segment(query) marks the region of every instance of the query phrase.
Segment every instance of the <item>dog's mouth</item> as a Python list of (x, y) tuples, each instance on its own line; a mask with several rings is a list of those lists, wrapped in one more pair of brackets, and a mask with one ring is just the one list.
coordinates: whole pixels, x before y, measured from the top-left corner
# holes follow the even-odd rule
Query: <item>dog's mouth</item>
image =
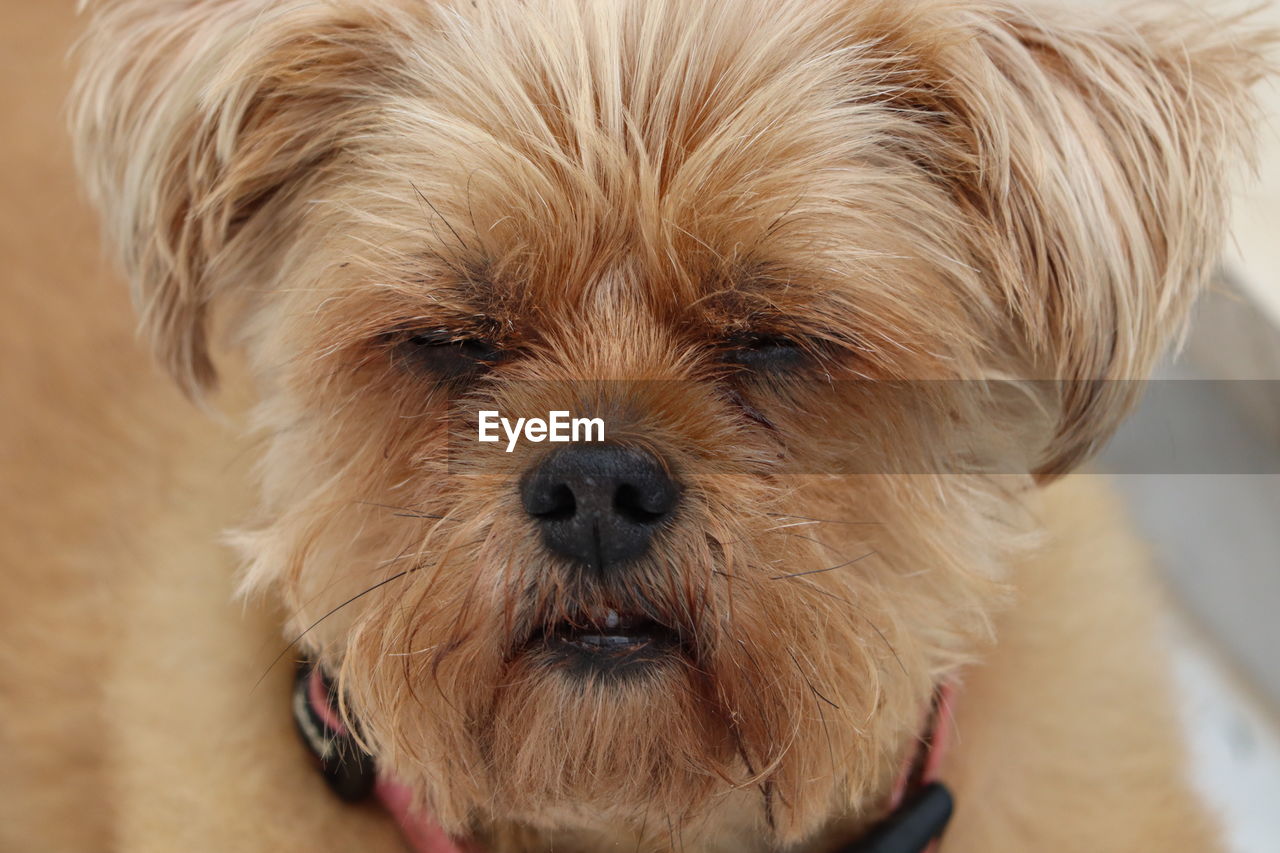
[(546, 664), (562, 667), (574, 675), (622, 675), (642, 672), (671, 659), (682, 651), (678, 633), (643, 613), (604, 609), (594, 613), (586, 613), (563, 619), (535, 633), (525, 648)]

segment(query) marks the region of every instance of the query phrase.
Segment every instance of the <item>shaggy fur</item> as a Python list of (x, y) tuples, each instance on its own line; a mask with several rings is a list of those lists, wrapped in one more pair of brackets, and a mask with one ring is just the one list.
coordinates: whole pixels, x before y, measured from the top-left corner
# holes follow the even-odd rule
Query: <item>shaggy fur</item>
[[(1037, 526), (1026, 505), (1036, 487), (1078, 466), (1128, 410), (1135, 383), (1081, 381), (1141, 378), (1178, 327), (1222, 240), (1227, 165), (1241, 156), (1261, 38), (1184, 13), (1091, 16), (997, 2), (846, 0), (533, 0), (314, 2), (120, 0), (98, 4), (83, 49), (72, 120), (83, 174), (132, 281), (146, 336), (183, 389), (198, 397), (214, 384), (210, 328), (222, 328), (247, 354), (263, 445), (257, 518), (234, 537), (246, 563), (241, 590), (280, 601), (287, 635), (336, 674), (367, 746), (449, 830), (500, 851), (818, 847), (877, 815), (937, 682), (990, 652), (994, 620), (1015, 596), (1014, 567)], [(531, 444), (510, 455), (453, 439), (481, 407), (518, 417), (560, 408), (606, 416), (612, 439), (654, 450), (685, 487), (681, 515), (626, 577), (586, 583), (540, 545), (514, 488), (543, 452)], [(649, 614), (678, 631), (686, 651), (634, 680), (584, 679), (542, 664), (524, 645), (541, 627), (610, 606)], [(984, 804), (983, 783), (970, 781), (955, 850), (1030, 850), (1016, 826), (1061, 818), (1014, 801)], [(941, 425), (985, 435), (1014, 423), (1019, 466), (1012, 473), (952, 473)], [(482, 342), (503, 356), (464, 385), (441, 381), (414, 356), (422, 334)], [(751, 377), (725, 363), (744, 339), (798, 341), (797, 385)], [(1144, 806), (1142, 845), (1162, 836), (1157, 815), (1183, 828), (1163, 849), (1211, 849), (1173, 779), (1149, 782), (1186, 817)], [(925, 390), (904, 401), (840, 392), (856, 380), (909, 380)], [(1116, 738), (1088, 771), (1104, 777), (1146, 746)], [(993, 406), (983, 380), (1068, 379), (1022, 385), (1020, 400)], [(833, 475), (852, 454), (883, 467), (865, 475)], [(1072, 751), (1035, 737), (1018, 748)], [(1143, 640), (1098, 652), (1130, 657)]]

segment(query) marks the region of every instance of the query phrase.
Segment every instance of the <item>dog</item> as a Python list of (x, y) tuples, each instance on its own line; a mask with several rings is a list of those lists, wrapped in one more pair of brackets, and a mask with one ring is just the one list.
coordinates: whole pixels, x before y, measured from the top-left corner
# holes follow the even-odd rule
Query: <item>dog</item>
[[(253, 511), (231, 537), (241, 557), (240, 595), (279, 606), (286, 654), (305, 657), (300, 725), (321, 726), (317, 752), (343, 738), (327, 769), (378, 786), (421, 850), (542, 851), (853, 850), (901, 812), (893, 789), (948, 730), (957, 742), (939, 765), (953, 819), (929, 830), (946, 851), (1220, 849), (1215, 830), (1186, 785), (1155, 626), (1160, 603), (1109, 499), (1089, 482), (1068, 478), (1116, 428), (1210, 272), (1223, 238), (1230, 167), (1246, 159), (1265, 34), (1180, 9), (1088, 11), (982, 0), (311, 0), (307, 2), (103, 0), (89, 18), (70, 115), (80, 171), (132, 286), (145, 339), (188, 396), (208, 400), (225, 355), (239, 393), (251, 396), (259, 462)], [(525, 419), (563, 411), (602, 421), (603, 441), (480, 443), (475, 432), (481, 411)], [(995, 468), (953, 468), (955, 435), (999, 445)], [(253, 827), (250, 816), (215, 800), (217, 819)], [(338, 807), (308, 793), (294, 815)]]

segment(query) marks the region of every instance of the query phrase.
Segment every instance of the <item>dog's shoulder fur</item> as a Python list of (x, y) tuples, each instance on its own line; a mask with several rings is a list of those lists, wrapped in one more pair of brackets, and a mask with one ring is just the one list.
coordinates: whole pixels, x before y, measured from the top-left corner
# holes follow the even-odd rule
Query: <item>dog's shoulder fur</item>
[(1182, 723), (1167, 653), (1168, 600), (1153, 574), (1150, 553), (1132, 532), (1129, 517), (1103, 476), (1082, 473), (1046, 489), (1041, 510), (1048, 539), (1045, 550), (1018, 567), (1018, 603), (1000, 619), (999, 641), (988, 659), (968, 672), (957, 716), (959, 742), (949, 772), (963, 798), (982, 802), (982, 807), (958, 811), (954, 828), (957, 850), (1160, 850), (1213, 851), (1220, 849), (1218, 829), (1190, 789)]

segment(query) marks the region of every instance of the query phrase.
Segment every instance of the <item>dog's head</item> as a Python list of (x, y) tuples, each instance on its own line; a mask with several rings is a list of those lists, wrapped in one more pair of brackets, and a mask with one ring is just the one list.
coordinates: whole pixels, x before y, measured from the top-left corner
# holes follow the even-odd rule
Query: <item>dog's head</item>
[[(510, 824), (652, 834), (718, 826), (790, 843), (883, 794), (937, 682), (987, 638), (1022, 497), (1036, 481), (1067, 471), (1109, 433), (1131, 400), (1126, 382), (1146, 372), (1214, 259), (1224, 217), (1223, 170), (1237, 152), (1255, 45), (1192, 19), (1103, 21), (990, 3), (869, 0), (543, 0), (106, 3), (93, 19), (74, 115), (82, 165), (135, 285), (146, 332), (166, 366), (193, 393), (214, 381), (205, 330), (215, 315), (245, 347), (262, 395), (257, 418), (266, 437), (261, 522), (243, 537), (249, 587), (279, 594), (303, 645), (337, 676), (365, 742), (455, 832)], [(514, 419), (564, 410), (605, 422), (605, 443), (476, 442), (479, 410)], [(1031, 424), (1001, 476), (948, 468), (949, 434)], [(992, 406), (984, 379), (1062, 379)]]

